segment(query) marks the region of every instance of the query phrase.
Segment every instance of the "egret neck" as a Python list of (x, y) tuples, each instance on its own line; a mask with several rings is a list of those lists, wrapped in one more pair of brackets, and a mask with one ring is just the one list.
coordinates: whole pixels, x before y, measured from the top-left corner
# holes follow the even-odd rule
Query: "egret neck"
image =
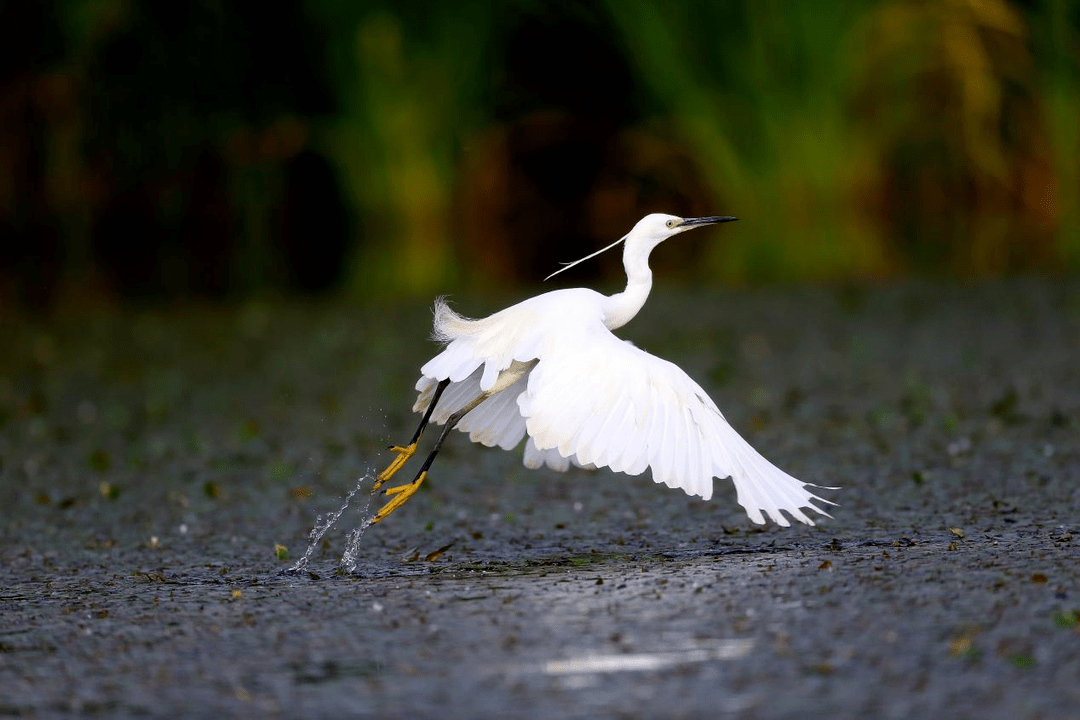
[(652, 287), (652, 272), (648, 264), (648, 257), (654, 245), (642, 246), (631, 238), (626, 241), (623, 260), (628, 280), (625, 290), (607, 297), (603, 300), (604, 324), (610, 331), (623, 326), (636, 316), (647, 300)]

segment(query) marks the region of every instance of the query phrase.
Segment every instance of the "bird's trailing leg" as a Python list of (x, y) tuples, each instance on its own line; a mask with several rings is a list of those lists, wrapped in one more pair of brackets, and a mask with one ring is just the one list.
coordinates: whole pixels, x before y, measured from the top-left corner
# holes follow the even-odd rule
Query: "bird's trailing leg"
[[(416, 477), (412, 482), (388, 488), (384, 491), (389, 500), (371, 520), (371, 525), (379, 522), (405, 503), (419, 488), (426, 478), (427, 472), (447, 437), (464, 416), (490, 397), (505, 390), (531, 371), (538, 360), (523, 362), (514, 360), (506, 370), (502, 371), (491, 388), (481, 394), (462, 408), (448, 417), (443, 430)], [(410, 455), (415, 451), (415, 443), (426, 424), (439, 395), (449, 381), (443, 380), (440, 385), (411, 446)], [(389, 475), (377, 481), (375, 489), (379, 488)], [(395, 466), (394, 471), (405, 461), (403, 460)]]
[(431, 401), (419, 425), (410, 442), (407, 446), (390, 446), (389, 449), (398, 455), (388, 467), (376, 475), (376, 480), (373, 486), (373, 490), (377, 490), (400, 469), (415, 452), (417, 448), (417, 444), (422, 435), (439, 400), (442, 393), (451, 381), (447, 379), (440, 382), (436, 388)]
[[(444, 428), (431, 452), (427, 457), (418, 474), (412, 482), (397, 486), (386, 488), (385, 495), (390, 499), (371, 520), (371, 524), (378, 523), (402, 505), (415, 493), (426, 478), (427, 472), (446, 438), (451, 431), (464, 416), (494, 393), (488, 392), (482, 394), (460, 410), (454, 413), (448, 418)], [(376, 489), (382, 484), (378, 482)]]

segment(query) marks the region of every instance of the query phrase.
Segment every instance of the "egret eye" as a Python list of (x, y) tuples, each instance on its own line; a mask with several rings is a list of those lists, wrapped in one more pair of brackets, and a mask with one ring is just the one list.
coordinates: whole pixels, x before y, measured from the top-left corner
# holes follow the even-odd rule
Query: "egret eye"
[(670, 219), (666, 221), (666, 226), (669, 228), (675, 228), (677, 223), (675, 219)]

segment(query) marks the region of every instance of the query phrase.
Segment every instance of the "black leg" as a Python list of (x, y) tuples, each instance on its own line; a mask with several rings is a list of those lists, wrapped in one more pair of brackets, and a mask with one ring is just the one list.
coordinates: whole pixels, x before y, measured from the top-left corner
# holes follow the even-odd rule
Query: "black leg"
[(447, 378), (439, 383), (434, 393), (431, 401), (409, 445), (403, 447), (399, 446), (389, 446), (390, 450), (397, 453), (397, 457), (393, 460), (389, 466), (377, 475), (373, 489), (379, 489), (385, 481), (394, 475), (415, 452), (417, 444), (422, 435), (445, 388), (451, 383)]
[(444, 441), (449, 434), (466, 414), (472, 410), (488, 397), (488, 394), (483, 394), (465, 407), (449, 416), (443, 430), (421, 468), (418, 476), (429, 469), (435, 457), (440, 450)]
[(445, 389), (450, 383), (450, 379), (446, 379), (439, 382), (436, 388), (431, 401), (417, 429), (410, 442), (410, 445), (415, 445), (421, 437), (441, 396)]
[[(487, 398), (492, 393), (483, 393), (462, 409), (454, 413), (448, 418), (443, 430), (416, 477), (412, 482), (389, 488), (384, 492), (390, 499), (371, 520), (371, 524), (378, 523), (399, 507), (418, 490), (425, 478), (428, 470), (446, 438), (463, 417)], [(375, 490), (383, 483), (378, 480)]]

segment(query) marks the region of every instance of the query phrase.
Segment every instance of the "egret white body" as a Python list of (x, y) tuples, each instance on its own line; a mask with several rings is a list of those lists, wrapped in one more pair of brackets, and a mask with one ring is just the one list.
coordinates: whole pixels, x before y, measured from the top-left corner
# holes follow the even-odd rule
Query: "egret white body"
[[(783, 512), (804, 523), (814, 525), (804, 508), (826, 515), (813, 501), (833, 504), (806, 489), (814, 486), (800, 481), (771, 464), (736, 433), (704, 390), (676, 365), (639, 349), (611, 333), (638, 314), (653, 285), (648, 255), (661, 241), (692, 227), (735, 219), (728, 217), (689, 219), (654, 213), (643, 218), (624, 238), (624, 264), (628, 279), (626, 290), (609, 296), (583, 288), (557, 290), (528, 299), (483, 319), (468, 319), (457, 314), (440, 299), (434, 307), (434, 338), (446, 344), (444, 350), (422, 366), (414, 411), (427, 413), (424, 418), (468, 433), (471, 441), (510, 450), (527, 438), (523, 461), (528, 468), (608, 467), (614, 471), (637, 476), (649, 468), (655, 481), (707, 500), (712, 496), (714, 478), (732, 478), (739, 502), (754, 523), (764, 524), (766, 515), (782, 527), (790, 524)], [(425, 423), (421, 424), (410, 448), (394, 448), (405, 454), (380, 476), (380, 484), (413, 452)], [(434, 455), (434, 451), (413, 484), (419, 485)], [(378, 520), (401, 504), (392, 499)], [(401, 486), (410, 496), (416, 487)]]

